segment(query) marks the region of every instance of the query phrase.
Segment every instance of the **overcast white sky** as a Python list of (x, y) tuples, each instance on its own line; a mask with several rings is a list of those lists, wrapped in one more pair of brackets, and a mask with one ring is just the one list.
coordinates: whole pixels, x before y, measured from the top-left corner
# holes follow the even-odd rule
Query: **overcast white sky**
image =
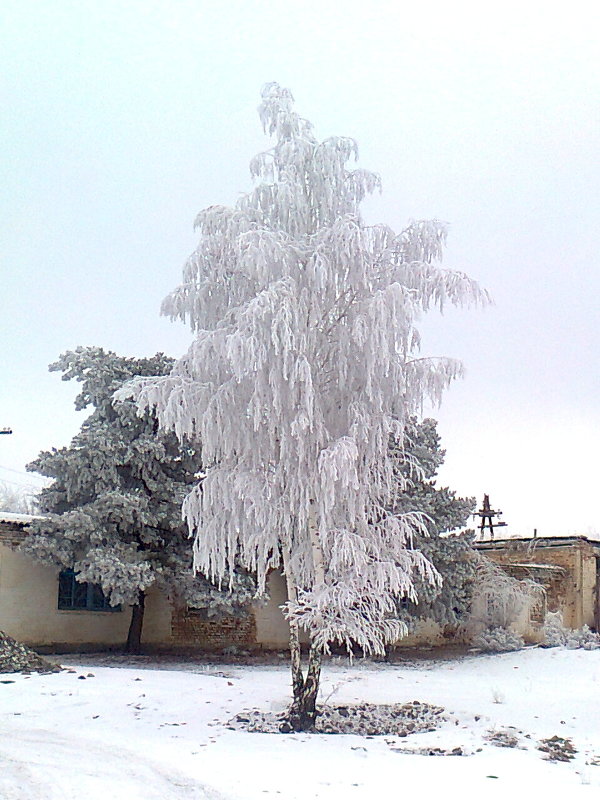
[(0, 480), (37, 483), (23, 468), (42, 449), (66, 445), (83, 420), (71, 408), (76, 388), (46, 368), (64, 350), (92, 344), (130, 355), (183, 354), (192, 338), (188, 330), (158, 317), (159, 302), (179, 281), (183, 262), (196, 243), (191, 223), (199, 209), (215, 203), (229, 204), (250, 187), (248, 160), (266, 146), (256, 113), (261, 85), (273, 79), (293, 90), (299, 112), (314, 123), (317, 136), (348, 135), (358, 139), (362, 166), (382, 174), (384, 192), (365, 206), (366, 219), (401, 229), (410, 218), (438, 218), (451, 223), (446, 266), (465, 270), (492, 292), (496, 306), (484, 311), (452, 313), (424, 321), (424, 352), (463, 358), (468, 377), (450, 391), (437, 415), (447, 457), (441, 481), (480, 500), (484, 491), (502, 509), (511, 535), (600, 532), (599, 452), (600, 446), (600, 194), (600, 11), (597, 2), (441, 2), (435, 3), (233, 0), (101, 0), (11, 0), (0, 10), (0, 73), (2, 77), (1, 272), (2, 277), (0, 427), (12, 426), (14, 435), (0, 437)]

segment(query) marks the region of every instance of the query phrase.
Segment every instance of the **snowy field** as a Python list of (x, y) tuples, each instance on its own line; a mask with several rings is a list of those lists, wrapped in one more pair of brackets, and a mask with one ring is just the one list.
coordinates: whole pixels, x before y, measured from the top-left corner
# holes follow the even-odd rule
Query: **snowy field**
[[(600, 784), (600, 651), (527, 650), (520, 653), (384, 666), (360, 662), (351, 668), (341, 663), (326, 666), (321, 697), (332, 704), (361, 702), (393, 703), (420, 700), (444, 706), (448, 719), (438, 731), (400, 737), (249, 733), (227, 729), (231, 717), (245, 709), (283, 709), (290, 693), (287, 665), (268, 667), (185, 665), (160, 669), (147, 666), (93, 666), (69, 661), (70, 672), (46, 675), (0, 675), (0, 800), (155, 800), (201, 800), (289, 798), (294, 800), (423, 797), (463, 798), (598, 797)], [(578, 753), (571, 762), (549, 762), (537, 748), (538, 740), (557, 736), (571, 740)], [(418, 751), (436, 748), (447, 752), (459, 747), (463, 755), (422, 755)], [(500, 747), (487, 739), (510, 739), (517, 747)]]

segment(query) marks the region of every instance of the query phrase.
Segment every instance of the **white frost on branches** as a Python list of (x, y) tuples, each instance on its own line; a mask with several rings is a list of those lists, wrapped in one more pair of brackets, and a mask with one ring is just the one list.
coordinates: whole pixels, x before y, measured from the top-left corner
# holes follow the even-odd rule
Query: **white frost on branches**
[(261, 593), (269, 570), (282, 566), (293, 589), (286, 611), (325, 650), (329, 641), (358, 644), (367, 652), (378, 652), (406, 631), (395, 615), (397, 597), (414, 597), (413, 582), (415, 571), (432, 583), (440, 579), (433, 567), (411, 544), (414, 531), (426, 532), (419, 514), (390, 512), (397, 482), (388, 451), (391, 438), (401, 442), (405, 423), (428, 397), (438, 402), (446, 386), (462, 372), (456, 360), (420, 358), (417, 320), (428, 308), (487, 302), (487, 296), (467, 275), (438, 268), (447, 231), (441, 222), (414, 222), (398, 235), (385, 225), (366, 226), (358, 210), (363, 197), (381, 187), (378, 175), (348, 166), (358, 155), (354, 140), (337, 136), (318, 143), (310, 124), (295, 113), (291, 93), (275, 84), (264, 86), (259, 114), (265, 131), (275, 139), (274, 148), (253, 158), (250, 167), (256, 186), (232, 208), (213, 206), (200, 213), (196, 221), (201, 242), (184, 267), (183, 284), (164, 300), (162, 313), (189, 322), (196, 337), (187, 354), (177, 362), (169, 377), (139, 380), (127, 393), (136, 397), (140, 410), (156, 407), (161, 426), (201, 440), (206, 475), (184, 502), (183, 513), (195, 538), (195, 566), (213, 579), (228, 581), (237, 562), (256, 574)]

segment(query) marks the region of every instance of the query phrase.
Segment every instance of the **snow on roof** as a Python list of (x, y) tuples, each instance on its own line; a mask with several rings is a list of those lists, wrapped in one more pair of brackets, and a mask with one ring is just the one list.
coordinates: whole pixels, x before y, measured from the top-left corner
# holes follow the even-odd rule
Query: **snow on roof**
[(476, 548), (487, 549), (497, 547), (510, 547), (511, 545), (527, 543), (533, 547), (540, 546), (558, 546), (568, 542), (570, 543), (578, 541), (588, 542), (593, 545), (600, 545), (600, 534), (594, 533), (587, 534), (559, 534), (539, 536), (516, 536), (494, 539), (475, 540), (474, 544)]
[(40, 516), (38, 515), (34, 515), (19, 513), (0, 511), (0, 522), (22, 524), (24, 525), (29, 523)]
[(514, 567), (520, 567), (529, 569), (554, 570), (556, 569), (563, 570), (563, 568), (559, 566), (552, 564), (552, 565), (540, 563), (522, 562), (524, 563), (515, 563), (511, 565)]

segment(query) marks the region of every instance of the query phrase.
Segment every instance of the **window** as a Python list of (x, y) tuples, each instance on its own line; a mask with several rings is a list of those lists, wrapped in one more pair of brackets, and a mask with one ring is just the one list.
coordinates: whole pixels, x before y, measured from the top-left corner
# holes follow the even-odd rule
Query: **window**
[(547, 611), (546, 592), (544, 592), (539, 594), (530, 607), (529, 616), (530, 621), (542, 624), (544, 623)]
[(72, 569), (67, 569), (60, 572), (58, 582), (58, 610), (85, 610), (114, 612), (121, 611), (121, 605), (111, 606), (99, 585), (85, 582), (81, 583), (76, 580), (76, 572)]

